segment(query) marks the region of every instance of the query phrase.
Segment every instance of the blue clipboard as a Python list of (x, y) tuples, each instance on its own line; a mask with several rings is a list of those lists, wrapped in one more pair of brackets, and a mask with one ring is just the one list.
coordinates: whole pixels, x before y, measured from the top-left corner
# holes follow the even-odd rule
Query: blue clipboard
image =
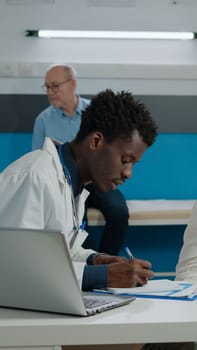
[[(126, 296), (133, 296), (137, 298), (159, 299), (175, 300), (186, 301), (193, 301), (197, 300), (197, 294), (195, 294), (187, 295), (187, 289), (191, 288), (193, 285), (190, 283), (178, 283), (179, 286), (180, 284), (180, 288), (178, 289), (174, 289), (170, 291), (161, 293), (159, 294), (143, 293), (132, 293), (132, 291), (128, 293), (120, 293), (122, 292), (114, 293), (107, 289), (101, 290), (103, 289), (96, 289), (93, 291), (97, 293), (112, 294)], [(178, 294), (180, 291), (184, 293), (185, 290), (185, 295), (179, 296), (178, 295)]]

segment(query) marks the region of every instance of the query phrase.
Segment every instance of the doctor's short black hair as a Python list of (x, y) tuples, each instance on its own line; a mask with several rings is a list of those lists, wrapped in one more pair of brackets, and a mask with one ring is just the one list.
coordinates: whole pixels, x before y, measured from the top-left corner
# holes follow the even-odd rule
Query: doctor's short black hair
[(149, 111), (143, 103), (134, 99), (132, 93), (123, 91), (114, 93), (111, 89), (108, 89), (99, 93), (93, 97), (90, 103), (82, 113), (81, 125), (75, 140), (78, 143), (85, 139), (90, 133), (97, 131), (101, 132), (108, 143), (112, 142), (119, 138), (127, 139), (131, 138), (133, 133), (137, 130), (143, 141), (149, 146), (154, 142), (157, 135), (157, 127)]

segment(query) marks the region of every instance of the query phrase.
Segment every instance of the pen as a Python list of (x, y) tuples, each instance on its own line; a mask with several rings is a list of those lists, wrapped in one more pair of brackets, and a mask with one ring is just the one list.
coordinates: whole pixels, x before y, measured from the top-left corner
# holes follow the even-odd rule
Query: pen
[(128, 247), (126, 247), (124, 248), (127, 255), (129, 259), (130, 260), (135, 258), (131, 251)]

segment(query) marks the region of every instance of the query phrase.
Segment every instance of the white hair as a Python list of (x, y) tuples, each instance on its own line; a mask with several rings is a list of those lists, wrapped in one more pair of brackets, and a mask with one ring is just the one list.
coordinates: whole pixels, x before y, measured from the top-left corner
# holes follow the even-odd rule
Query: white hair
[(52, 69), (58, 67), (59, 67), (63, 68), (65, 72), (66, 78), (71, 79), (72, 79), (76, 80), (77, 78), (77, 74), (76, 70), (72, 65), (68, 64), (54, 64), (52, 65), (47, 69), (46, 74)]

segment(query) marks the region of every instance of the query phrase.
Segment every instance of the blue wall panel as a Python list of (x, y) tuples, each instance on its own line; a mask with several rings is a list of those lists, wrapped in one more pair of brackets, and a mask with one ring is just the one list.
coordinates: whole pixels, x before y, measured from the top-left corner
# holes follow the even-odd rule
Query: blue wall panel
[(127, 199), (155, 199), (159, 198), (170, 199), (197, 199), (197, 134), (160, 134), (154, 144), (147, 150), (139, 163), (134, 166), (132, 178), (125, 182), (124, 186), (120, 186), (120, 189), (124, 194)]
[(32, 134), (30, 133), (0, 133), (0, 147), (1, 151), (0, 164), (0, 171), (1, 171), (12, 162), (16, 160), (18, 158), (31, 150)]
[[(154, 144), (145, 153), (141, 161), (133, 167), (133, 175), (131, 179), (126, 181), (124, 185), (119, 187), (127, 199), (153, 199), (157, 198), (176, 199), (197, 199), (197, 134), (173, 134), (160, 134)], [(1, 149), (0, 172), (10, 163), (31, 150), (32, 133), (0, 133), (0, 145)]]

